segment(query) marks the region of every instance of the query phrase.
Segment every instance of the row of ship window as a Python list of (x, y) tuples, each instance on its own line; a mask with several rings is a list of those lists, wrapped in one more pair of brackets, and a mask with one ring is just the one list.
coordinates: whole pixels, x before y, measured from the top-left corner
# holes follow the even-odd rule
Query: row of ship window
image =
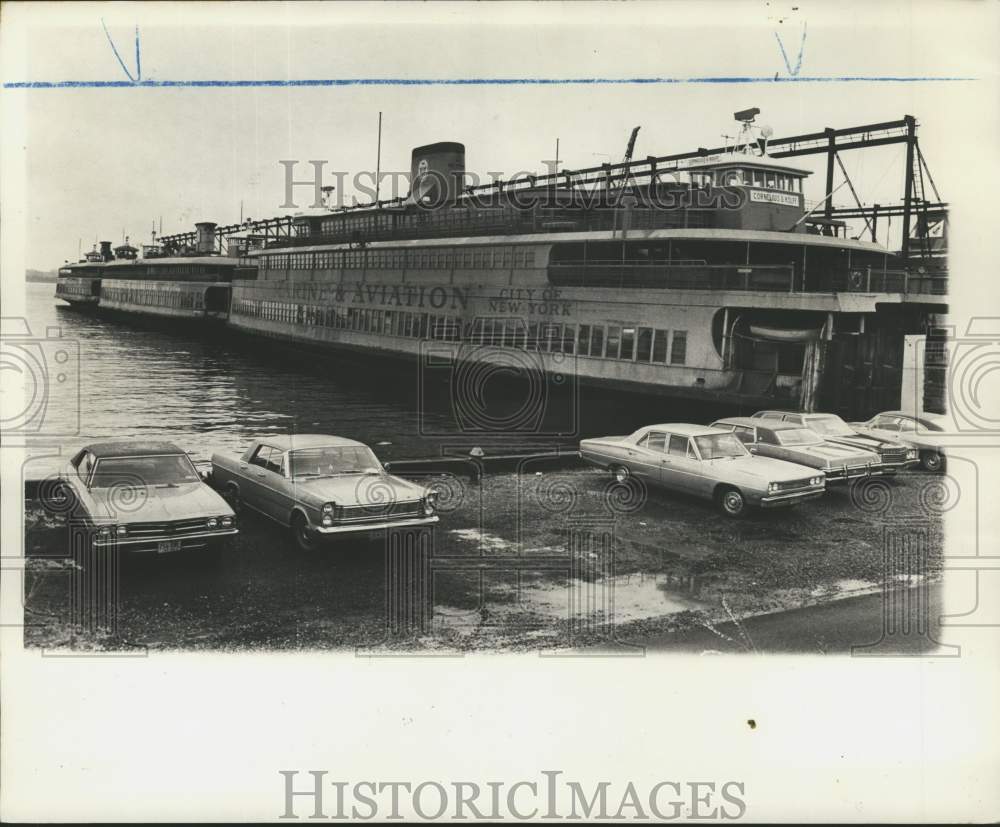
[(526, 325), (519, 319), (478, 319), (464, 325), (460, 317), (439, 314), (365, 308), (336, 308), (265, 300), (245, 299), (234, 301), (232, 310), (235, 314), (294, 324), (317, 326), (411, 338), (450, 341), (464, 341), (474, 344), (562, 353), (637, 362), (682, 365), (686, 364), (687, 331), (618, 324), (599, 325), (532, 322)]
[(260, 257), (263, 270), (361, 269), (387, 269), (391, 270), (412, 269), (488, 269), (493, 268), (522, 269), (535, 267), (535, 250), (521, 246), (490, 247), (485, 247), (346, 250), (307, 253), (272, 254)]
[(56, 291), (57, 295), (70, 295), (83, 297), (92, 295), (92, 289), (90, 283), (82, 284), (75, 284), (63, 282), (58, 282)]
[(149, 289), (117, 287), (102, 287), (101, 297), (110, 301), (147, 306), (171, 307), (175, 308), (190, 309), (201, 306), (202, 294), (198, 292), (182, 291), (162, 291)]

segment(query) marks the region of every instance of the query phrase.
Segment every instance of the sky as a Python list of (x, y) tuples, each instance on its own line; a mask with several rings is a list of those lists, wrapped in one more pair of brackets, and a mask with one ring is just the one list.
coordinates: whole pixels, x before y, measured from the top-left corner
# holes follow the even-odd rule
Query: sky
[[(717, 5), (711, 19), (680, 3), (621, 4), (600, 16), (598, 4), (468, 8), (464, 4), (333, 7), (240, 6), (240, 12), (210, 4), (185, 6), (180, 14), (169, 4), (73, 8), (53, 19), (39, 14), (3, 61), (4, 81), (126, 80), (135, 76), (135, 27), (140, 31), (142, 80), (267, 80), (333, 78), (635, 78), (754, 77), (771, 79), (760, 83), (526, 84), (494, 85), (356, 85), (310, 88), (149, 88), (4, 89), (6, 102), (23, 110), (25, 143), (25, 267), (52, 269), (102, 239), (144, 241), (161, 220), (164, 234), (192, 230), (195, 221), (236, 222), (241, 215), (260, 218), (284, 214), (284, 160), (298, 160), (304, 178), (313, 158), (350, 174), (375, 167), (378, 112), (383, 112), (381, 169), (407, 171), (412, 147), (444, 139), (466, 144), (466, 168), (481, 175), (543, 169), (559, 138), (562, 168), (578, 168), (621, 159), (632, 126), (641, 125), (635, 156), (659, 155), (721, 144), (734, 130), (733, 111), (757, 105), (776, 136), (917, 116), (922, 148), (944, 199), (966, 183), (956, 159), (995, 125), (995, 115), (969, 106), (981, 91), (991, 45), (988, 31), (958, 52), (945, 47), (933, 7), (888, 3), (865, 9), (864, 22), (846, 6), (749, 2)], [(902, 194), (903, 148), (844, 153), (845, 164), (865, 204), (898, 200)], [(845, 76), (976, 77), (972, 80), (909, 82), (774, 82), (772, 78)], [(796, 164), (816, 170), (806, 196), (821, 199), (823, 158), (796, 159)], [(853, 201), (845, 187), (833, 199), (840, 205)], [(964, 7), (956, 4), (949, 19), (955, 24)], [(109, 45), (109, 36), (118, 48), (124, 70)]]

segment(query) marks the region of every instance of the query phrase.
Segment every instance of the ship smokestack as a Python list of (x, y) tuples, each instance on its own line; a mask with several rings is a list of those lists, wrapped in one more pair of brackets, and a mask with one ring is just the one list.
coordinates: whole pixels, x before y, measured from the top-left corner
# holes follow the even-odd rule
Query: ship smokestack
[(100, 241), (100, 252), (101, 256), (104, 261), (110, 261), (114, 259), (114, 255), (111, 248), (112, 242), (108, 241)]
[(215, 231), (217, 224), (213, 222), (200, 222), (195, 224), (197, 233), (196, 250), (199, 253), (212, 254), (215, 250)]
[(408, 201), (429, 206), (438, 206), (453, 202), (461, 193), (464, 179), (465, 167), (465, 148), (463, 144), (454, 142), (439, 142), (413, 149), (411, 159), (411, 187)]

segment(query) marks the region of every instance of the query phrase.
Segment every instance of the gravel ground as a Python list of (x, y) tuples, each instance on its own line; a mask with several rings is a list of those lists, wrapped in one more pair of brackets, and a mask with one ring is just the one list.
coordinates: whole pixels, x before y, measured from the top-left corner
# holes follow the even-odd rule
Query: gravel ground
[(722, 517), (710, 503), (662, 491), (612, 485), (606, 474), (586, 469), (536, 471), (529, 461), (519, 472), (489, 475), (478, 484), (446, 475), (433, 478), (441, 491), (441, 519), (434, 532), (424, 622), (395, 624), (399, 595), (412, 593), (389, 560), (385, 537), (351, 538), (306, 555), (296, 551), (283, 528), (251, 513), (243, 515), (240, 535), (214, 567), (187, 556), (124, 558), (117, 583), (117, 622), (111, 629), (81, 630), (70, 621), (74, 564), (65, 558), (67, 528), (35, 502), (26, 502), (26, 645), (45, 648), (254, 650), (355, 649), (362, 653), (538, 650), (627, 643), (682, 629), (714, 630), (718, 624), (780, 610), (818, 604), (880, 588), (885, 570), (883, 548), (902, 535), (926, 537), (926, 555), (891, 581), (902, 586), (939, 578), (942, 541), (941, 516), (935, 512), (939, 485), (935, 477), (915, 472), (849, 489), (833, 488), (821, 499), (793, 508), (754, 513), (738, 522)]

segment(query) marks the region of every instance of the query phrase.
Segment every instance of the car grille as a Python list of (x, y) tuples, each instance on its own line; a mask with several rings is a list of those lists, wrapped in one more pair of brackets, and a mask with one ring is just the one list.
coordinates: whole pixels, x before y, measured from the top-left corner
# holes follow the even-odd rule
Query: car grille
[(407, 519), (420, 516), (422, 511), (420, 500), (393, 502), (387, 504), (344, 506), (340, 507), (338, 515), (340, 521), (346, 523), (375, 522), (393, 519)]
[(794, 490), (802, 488), (806, 488), (810, 487), (810, 478), (804, 478), (804, 479), (780, 482), (777, 483), (777, 492), (781, 492)]
[(895, 447), (883, 446), (881, 449), (881, 457), (883, 462), (904, 462), (906, 459), (907, 448), (903, 447)]
[(182, 537), (186, 535), (208, 530), (206, 517), (168, 522), (154, 522), (127, 524), (127, 537), (132, 538), (175, 537)]

